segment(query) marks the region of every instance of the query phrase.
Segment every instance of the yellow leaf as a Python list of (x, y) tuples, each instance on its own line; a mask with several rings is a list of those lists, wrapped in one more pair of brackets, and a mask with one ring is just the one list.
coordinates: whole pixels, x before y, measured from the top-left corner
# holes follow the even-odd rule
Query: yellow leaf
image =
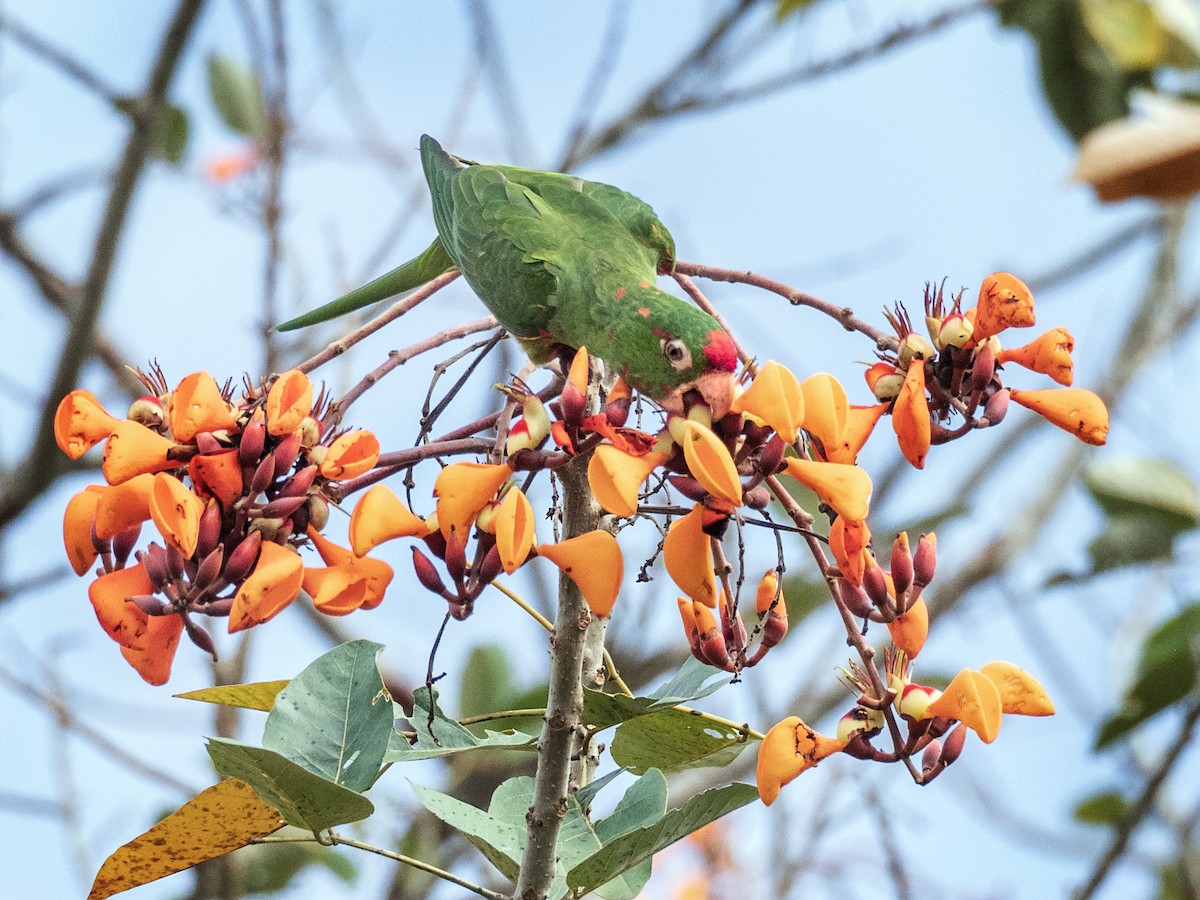
[(178, 698), (270, 712), (273, 707), (276, 696), (289, 682), (285, 680), (272, 681), (211, 687), (174, 695)]
[(100, 868), (87, 900), (99, 900), (167, 876), (229, 853), (279, 829), (284, 823), (278, 812), (263, 802), (248, 785), (234, 779), (226, 779), (204, 791), (136, 838), (116, 850)]

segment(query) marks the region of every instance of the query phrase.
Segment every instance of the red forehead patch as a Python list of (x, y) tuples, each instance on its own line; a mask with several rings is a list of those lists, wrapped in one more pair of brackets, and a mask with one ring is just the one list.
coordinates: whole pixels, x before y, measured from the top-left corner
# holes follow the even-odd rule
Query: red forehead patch
[(735, 346), (730, 336), (724, 330), (714, 329), (706, 334), (707, 340), (704, 347), (705, 356), (714, 368), (732, 372), (736, 369), (738, 360)]

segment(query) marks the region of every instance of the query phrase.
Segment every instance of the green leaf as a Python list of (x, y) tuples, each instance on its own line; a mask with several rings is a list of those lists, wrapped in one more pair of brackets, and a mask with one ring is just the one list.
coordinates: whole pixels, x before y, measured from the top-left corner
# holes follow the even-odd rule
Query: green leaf
[(658, 822), (666, 813), (668, 797), (667, 782), (662, 772), (656, 769), (650, 769), (633, 783), (619, 801), (611, 814), (595, 823), (595, 833), (603, 844), (623, 835)]
[(1116, 791), (1110, 791), (1096, 794), (1083, 800), (1077, 804), (1073, 812), (1074, 819), (1085, 824), (1102, 825), (1113, 825), (1122, 817), (1129, 807), (1129, 802), (1122, 794)]
[(515, 880), (519, 871), (526, 831), (524, 825), (519, 826), (496, 818), (477, 808), (448, 795), (414, 783), (413, 789), (422, 805), (445, 823), (458, 830), (507, 878)]
[(315, 833), (337, 825), (364, 819), (374, 811), (373, 803), (364, 796), (310, 771), (274, 751), (219, 738), (209, 738), (207, 748), (215, 769), (222, 774), (236, 778), (250, 785), (262, 800), (278, 811), (288, 823)]
[(1109, 517), (1103, 531), (1089, 542), (1087, 550), (1091, 559), (1091, 569), (1088, 574), (1093, 575), (1121, 567), (1166, 559), (1171, 556), (1173, 541), (1178, 532), (1159, 519), (1133, 514), (1120, 514)]
[(458, 706), (460, 714), (465, 718), (510, 708), (517, 693), (504, 647), (498, 643), (475, 647), (471, 653), (462, 674)]
[(583, 722), (599, 731), (630, 719), (708, 696), (729, 682), (729, 674), (689, 657), (677, 673), (666, 683), (646, 697), (629, 697), (619, 694), (609, 694), (599, 691), (585, 690)]
[(598, 851), (568, 870), (567, 883), (573, 891), (585, 893), (652, 858), (658, 852), (709, 823), (757, 799), (757, 789), (750, 785), (736, 782), (730, 785), (704, 792), (692, 798), (680, 808), (670, 811), (655, 824), (633, 830), (608, 842)]
[(718, 724), (678, 709), (667, 709), (629, 720), (618, 726), (610, 748), (614, 762), (631, 772), (642, 773), (658, 768), (669, 775), (692, 768), (729, 765), (744, 750), (748, 742), (744, 734), (735, 728)]
[(417, 736), (416, 743), (410, 743), (409, 738), (392, 731), (383, 760), (387, 763), (437, 758), (467, 751), (489, 749), (519, 749), (532, 748), (537, 739), (535, 735), (514, 731), (497, 732), (485, 729), (485, 737), (479, 737), (456, 721), (447, 717), (435, 706), (432, 728), (429, 719), (429, 691), (425, 686), (414, 690), (414, 710), (409, 722)]
[(1134, 682), (1128, 690), (1120, 709), (1101, 726), (1094, 746), (1097, 750), (1109, 745), (1137, 727), (1154, 715), (1190, 694), (1197, 684), (1198, 641), (1200, 637), (1200, 602), (1189, 606), (1163, 624), (1148, 636), (1143, 644)]
[(1179, 467), (1167, 461), (1145, 458), (1125, 458), (1095, 462), (1088, 467), (1084, 476), (1084, 484), (1098, 504), (1111, 515), (1140, 515), (1157, 520), (1176, 531), (1185, 531), (1200, 526), (1200, 495), (1195, 484)]
[(393, 705), (385, 690), (376, 660), (383, 646), (368, 640), (354, 640), (334, 648), (311, 663), (279, 693), (264, 730), (263, 745), (323, 777), (358, 792), (369, 788), (379, 773), (393, 728)]
[[(188, 143), (190, 128), (188, 116), (181, 108), (172, 104), (167, 104), (163, 109), (155, 130), (151, 145), (152, 153), (170, 163), (176, 164), (182, 161)], [(115, 108), (132, 119), (140, 108), (138, 99), (129, 97), (115, 97), (112, 102)]]
[(1165, 66), (1194, 69), (1200, 60), (1197, 54), (1196, 38), (1200, 31), (1200, 16), (1192, 3), (1173, 0), (1080, 0), (1084, 24), (1115, 66), (1126, 70), (1153, 69)]
[(263, 711), (271, 711), (278, 693), (289, 684), (287, 680), (272, 681), (234, 685), (217, 686), (179, 694), (172, 696), (179, 698)]
[(265, 139), (267, 129), (267, 116), (265, 99), (260, 82), (254, 73), (228, 58), (212, 52), (207, 59), (209, 93), (215, 107), (223, 122), (232, 130), (258, 141)]
[(817, 0), (776, 0), (776, 5), (775, 16), (776, 22), (780, 22), (792, 15), (813, 5)]

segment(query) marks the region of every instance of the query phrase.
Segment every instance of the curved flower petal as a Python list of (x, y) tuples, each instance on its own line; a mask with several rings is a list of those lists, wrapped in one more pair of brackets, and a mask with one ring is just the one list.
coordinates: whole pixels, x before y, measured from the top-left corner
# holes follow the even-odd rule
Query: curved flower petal
[(791, 716), (779, 722), (766, 733), (760, 746), (756, 767), (756, 781), (760, 797), (766, 805), (771, 805), (777, 798), (782, 788), (805, 770), (816, 765), (825, 758), (844, 749), (846, 742), (824, 736), (809, 727), (799, 717)]
[(302, 584), (304, 568), (301, 558), (295, 550), (267, 540), (261, 546), (258, 559), (251, 574), (238, 589), (231, 608), (228, 625), (228, 633), (234, 633), (267, 621), (287, 607), (299, 594)]
[(366, 430), (355, 430), (339, 436), (328, 448), (320, 464), (319, 471), (322, 476), (331, 480), (343, 480), (357, 477), (373, 469), (377, 462), (380, 454), (380, 445), (378, 439), (373, 432)]
[(1032, 342), (1017, 348), (1001, 350), (997, 357), (997, 362), (1001, 364), (1014, 363), (1036, 372), (1047, 375), (1060, 384), (1069, 387), (1073, 382), (1073, 361), (1071, 356), (1074, 346), (1074, 339), (1065, 328), (1057, 327), (1046, 332)]
[(750, 386), (733, 401), (731, 411), (754, 416), (767, 424), (789, 444), (794, 443), (805, 414), (804, 397), (800, 383), (788, 368), (770, 359), (761, 366)]
[(1009, 662), (1003, 661), (994, 661), (981, 667), (980, 672), (994, 682), (1000, 692), (1002, 711), (1006, 714), (1014, 714), (1040, 717), (1053, 715), (1055, 711), (1053, 703), (1042, 685), (1026, 671)]
[(686, 463), (691, 474), (710, 495), (733, 505), (739, 505), (742, 500), (742, 485), (731, 455), (723, 442), (708, 428), (695, 421), (689, 420), (684, 423), (682, 444)]
[(390, 488), (381, 483), (369, 489), (357, 503), (352, 514), (349, 529), (349, 540), (355, 554), (362, 557), (376, 546), (390, 539), (401, 537), (425, 537), (432, 531), (424, 520), (409, 510)]
[(512, 474), (512, 470), (506, 464), (490, 464), (470, 462), (460, 462), (444, 467), (436, 479), (433, 493), (437, 500), (436, 510), (439, 529), (448, 542), (455, 533), (465, 542), (470, 525), (485, 505), (493, 499), (498, 489)]
[[(922, 597), (918, 597), (908, 610), (887, 624), (893, 643), (911, 659), (916, 658), (926, 641), (929, 627), (929, 614), (927, 605)], [(894, 589), (888, 592), (894, 594)]]
[(502, 567), (507, 574), (511, 574), (525, 562), (532, 548), (535, 535), (533, 510), (525, 494), (518, 488), (514, 487), (506, 493), (497, 509), (494, 522), (496, 539)]
[(690, 513), (672, 522), (663, 545), (663, 560), (669, 575), (679, 588), (693, 600), (715, 609), (717, 598), (714, 582), (713, 555), (709, 536), (703, 532), (704, 507), (697, 502)]
[(88, 594), (98, 620), (107, 634), (122, 646), (137, 649), (145, 649), (148, 615), (132, 602), (127, 602), (127, 598), (154, 593), (154, 587), (141, 564), (101, 575), (89, 585)]
[(182, 464), (167, 457), (169, 451), (176, 447), (176, 443), (141, 424), (130, 420), (120, 420), (115, 426), (105, 445), (102, 469), (105, 478), (110, 485), (117, 485), (140, 474), (151, 474), (176, 468)]
[(267, 396), (264, 409), (266, 415), (268, 432), (275, 437), (293, 433), (312, 412), (313, 386), (307, 375), (298, 370), (290, 370), (281, 374), (272, 385)]
[(161, 686), (169, 680), (172, 666), (183, 628), (182, 617), (175, 615), (153, 616), (148, 618), (144, 647), (140, 648), (121, 647), (121, 654), (146, 682), (152, 685)]
[(902, 389), (895, 401), (892, 414), (892, 422), (902, 454), (915, 468), (922, 469), (931, 443), (931, 422), (928, 402), (925, 391), (925, 376), (924, 365), (918, 360), (909, 366)]
[(577, 585), (593, 614), (600, 617), (609, 615), (617, 597), (623, 577), (623, 558), (619, 545), (611, 533), (603, 530), (595, 530), (554, 544), (544, 544), (537, 547), (538, 555), (550, 560)]
[(609, 513), (622, 517), (632, 516), (636, 513), (638, 496), (642, 485), (653, 470), (671, 458), (668, 454), (653, 452), (640, 456), (632, 456), (611, 445), (604, 444), (596, 448), (589, 462), (588, 469), (589, 485), (598, 502)]
[(847, 412), (845, 426), (841, 434), (834, 442), (823, 444), (825, 461), (852, 465), (856, 463), (858, 454), (872, 433), (880, 418), (890, 405), (887, 401), (878, 404), (867, 406), (850, 406)]
[(1002, 720), (1002, 704), (1000, 692), (994, 682), (983, 673), (964, 668), (954, 678), (939, 697), (930, 704), (927, 710), (927, 716), (943, 717), (960, 721), (975, 732), (984, 743), (991, 743), (999, 732)]
[(92, 530), (100, 497), (110, 488), (98, 485), (90, 485), (70, 499), (64, 511), (63, 526), (64, 545), (70, 564), (77, 575), (83, 576), (99, 556), (92, 540)]
[(1102, 445), (1106, 442), (1109, 425), (1108, 412), (1102, 400), (1095, 394), (1087, 390), (1070, 388), (1039, 390), (1023, 390), (1011, 389), (1010, 394), (1013, 401), (1039, 414), (1052, 424), (1071, 433), (1087, 444)]
[(800, 385), (804, 403), (804, 418), (803, 427), (823, 448), (837, 444), (846, 426), (846, 419), (849, 406), (844, 387), (829, 373), (817, 373), (805, 379)]
[(195, 552), (198, 539), (200, 520), (205, 508), (204, 501), (175, 477), (164, 472), (154, 476), (149, 498), (149, 512), (164, 540), (178, 550), (185, 559), (190, 559)]
[(1028, 327), (1035, 324), (1034, 301), (1030, 291), (1023, 281), (1010, 273), (998, 272), (987, 276), (982, 282), (973, 325), (972, 344), (976, 345), (1008, 328)]
[(867, 546), (870, 540), (870, 531), (865, 522), (850, 520), (839, 515), (831, 525), (828, 536), (829, 547), (844, 578), (856, 587), (861, 586), (869, 552)]
[(360, 605), (366, 608), (373, 608), (380, 603), (393, 576), (393, 569), (385, 562), (367, 557), (360, 557), (351, 551), (333, 542), (320, 533), (315, 527), (309, 526), (307, 534), (325, 563), (329, 566), (340, 568), (351, 574), (354, 579), (365, 579), (366, 583), (365, 593)]
[(864, 521), (867, 517), (872, 487), (869, 475), (859, 467), (845, 464), (820, 462), (788, 457), (786, 473), (814, 492), (825, 503), (848, 520)]
[(228, 431), (236, 430), (237, 424), (236, 419), (214, 378), (207, 372), (198, 372), (185, 377), (171, 394), (168, 421), (172, 438), (181, 443), (190, 443), (199, 432)]
[(150, 497), (155, 475), (143, 474), (132, 478), (128, 481), (108, 488), (98, 502), (95, 517), (95, 535), (102, 540), (109, 540), (118, 534), (151, 518), (150, 507)]
[(195, 455), (188, 463), (189, 475), (197, 491), (202, 498), (215, 497), (225, 509), (242, 496), (244, 488), (243, 473), (239, 458), (238, 447), (216, 453)]
[(107, 438), (120, 420), (108, 413), (93, 393), (83, 389), (76, 389), (65, 396), (58, 405), (54, 420), (54, 434), (59, 447), (70, 459), (78, 459), (92, 447)]

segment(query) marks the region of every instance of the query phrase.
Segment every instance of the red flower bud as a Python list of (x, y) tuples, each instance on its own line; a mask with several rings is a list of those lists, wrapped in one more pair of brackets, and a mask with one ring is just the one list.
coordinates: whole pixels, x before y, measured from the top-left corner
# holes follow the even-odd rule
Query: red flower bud
[(943, 738), (943, 748), (941, 756), (941, 762), (944, 767), (953, 763), (961, 754), (965, 743), (966, 729), (965, 725), (959, 724), (956, 728)]
[(936, 535), (932, 533), (920, 535), (916, 549), (913, 555), (913, 577), (914, 593), (919, 594), (933, 579), (935, 574), (937, 558), (936, 543)]
[(288, 518), (307, 502), (306, 495), (283, 497), (273, 500), (261, 507), (255, 516), (270, 519), (276, 518), (283, 519)]
[(258, 464), (250, 480), (248, 496), (256, 497), (263, 493), (274, 481), (276, 469), (276, 463), (274, 455), (266, 455)]
[(140, 535), (141, 527), (140, 523), (126, 529), (115, 535), (112, 541), (112, 551), (117, 567), (123, 567), (135, 547)]
[(198, 626), (187, 618), (183, 619), (186, 632), (193, 644), (209, 655), (215, 660), (217, 659), (217, 654), (214, 640), (208, 631)]
[(758, 469), (765, 475), (777, 474), (781, 469), (787, 445), (783, 438), (776, 434), (764, 446), (759, 456)]
[(239, 584), (246, 579), (252, 570), (258, 558), (262, 540), (261, 532), (253, 529), (229, 554), (224, 567), (224, 576), (230, 583)]
[(199, 593), (209, 588), (221, 574), (224, 558), (223, 546), (219, 545), (203, 558), (192, 581), (193, 591)]
[(201, 454), (208, 454), (219, 453), (226, 449), (214, 435), (210, 432), (199, 432), (193, 436), (193, 442)]
[(264, 417), (259, 413), (250, 417), (241, 434), (239, 445), (239, 462), (245, 469), (257, 465), (264, 449), (266, 434), (266, 426)]
[(762, 485), (757, 485), (743, 493), (743, 504), (750, 509), (759, 510), (765, 510), (769, 505), (771, 500), (771, 496), (768, 490)]
[(301, 445), (301, 434), (296, 431), (284, 436), (274, 451), (275, 465), (275, 473), (282, 474), (289, 471), (297, 458)]
[(186, 566), (187, 560), (183, 557), (182, 553), (171, 544), (168, 544), (165, 549), (168, 573), (173, 580), (177, 580), (183, 577), (186, 570)]
[(200, 558), (207, 557), (217, 547), (221, 537), (222, 525), (222, 512), (219, 504), (214, 500), (209, 500), (201, 517), (197, 532), (196, 555)]
[(446, 550), (444, 561), (451, 580), (456, 584), (462, 584), (466, 573), (466, 557), (465, 552), (466, 538), (453, 533), (446, 541)]
[(498, 545), (493, 544), (479, 565), (477, 572), (477, 589), (481, 590), (499, 575), (503, 568)]
[(131, 602), (147, 615), (152, 616), (162, 616), (172, 611), (172, 608), (154, 595), (144, 594), (146, 595), (137, 595), (127, 598), (127, 602)]
[(998, 391), (987, 400), (984, 409), (984, 416), (988, 421), (988, 425), (997, 425), (1005, 418), (1010, 402), (1011, 392), (1006, 388)]
[(889, 601), (889, 594), (886, 580), (882, 569), (875, 560), (871, 555), (864, 570), (863, 587), (872, 602), (877, 608), (886, 609)]
[(922, 758), (922, 771), (923, 783), (928, 783), (944, 768), (942, 761), (943, 748), (940, 740), (932, 739), (925, 749)]
[(278, 490), (276, 496), (281, 497), (305, 496), (312, 485), (319, 470), (318, 465), (309, 465), (300, 469), (283, 483)]
[(865, 590), (861, 587), (857, 587), (844, 578), (839, 577), (835, 583), (840, 596), (843, 602), (855, 618), (867, 618), (874, 610), (873, 601)]
[(891, 554), (891, 572), (894, 588), (894, 593), (898, 604), (913, 582), (914, 573), (913, 564), (907, 533), (902, 531), (898, 534), (893, 546)]
[(995, 373), (996, 357), (992, 342), (986, 341), (978, 348), (971, 372), (970, 385), (972, 392), (981, 392), (989, 384)]
[(414, 569), (421, 584), (428, 590), (442, 596), (446, 595), (447, 591), (436, 569), (430, 559), (423, 554), (416, 546), (412, 547)]

